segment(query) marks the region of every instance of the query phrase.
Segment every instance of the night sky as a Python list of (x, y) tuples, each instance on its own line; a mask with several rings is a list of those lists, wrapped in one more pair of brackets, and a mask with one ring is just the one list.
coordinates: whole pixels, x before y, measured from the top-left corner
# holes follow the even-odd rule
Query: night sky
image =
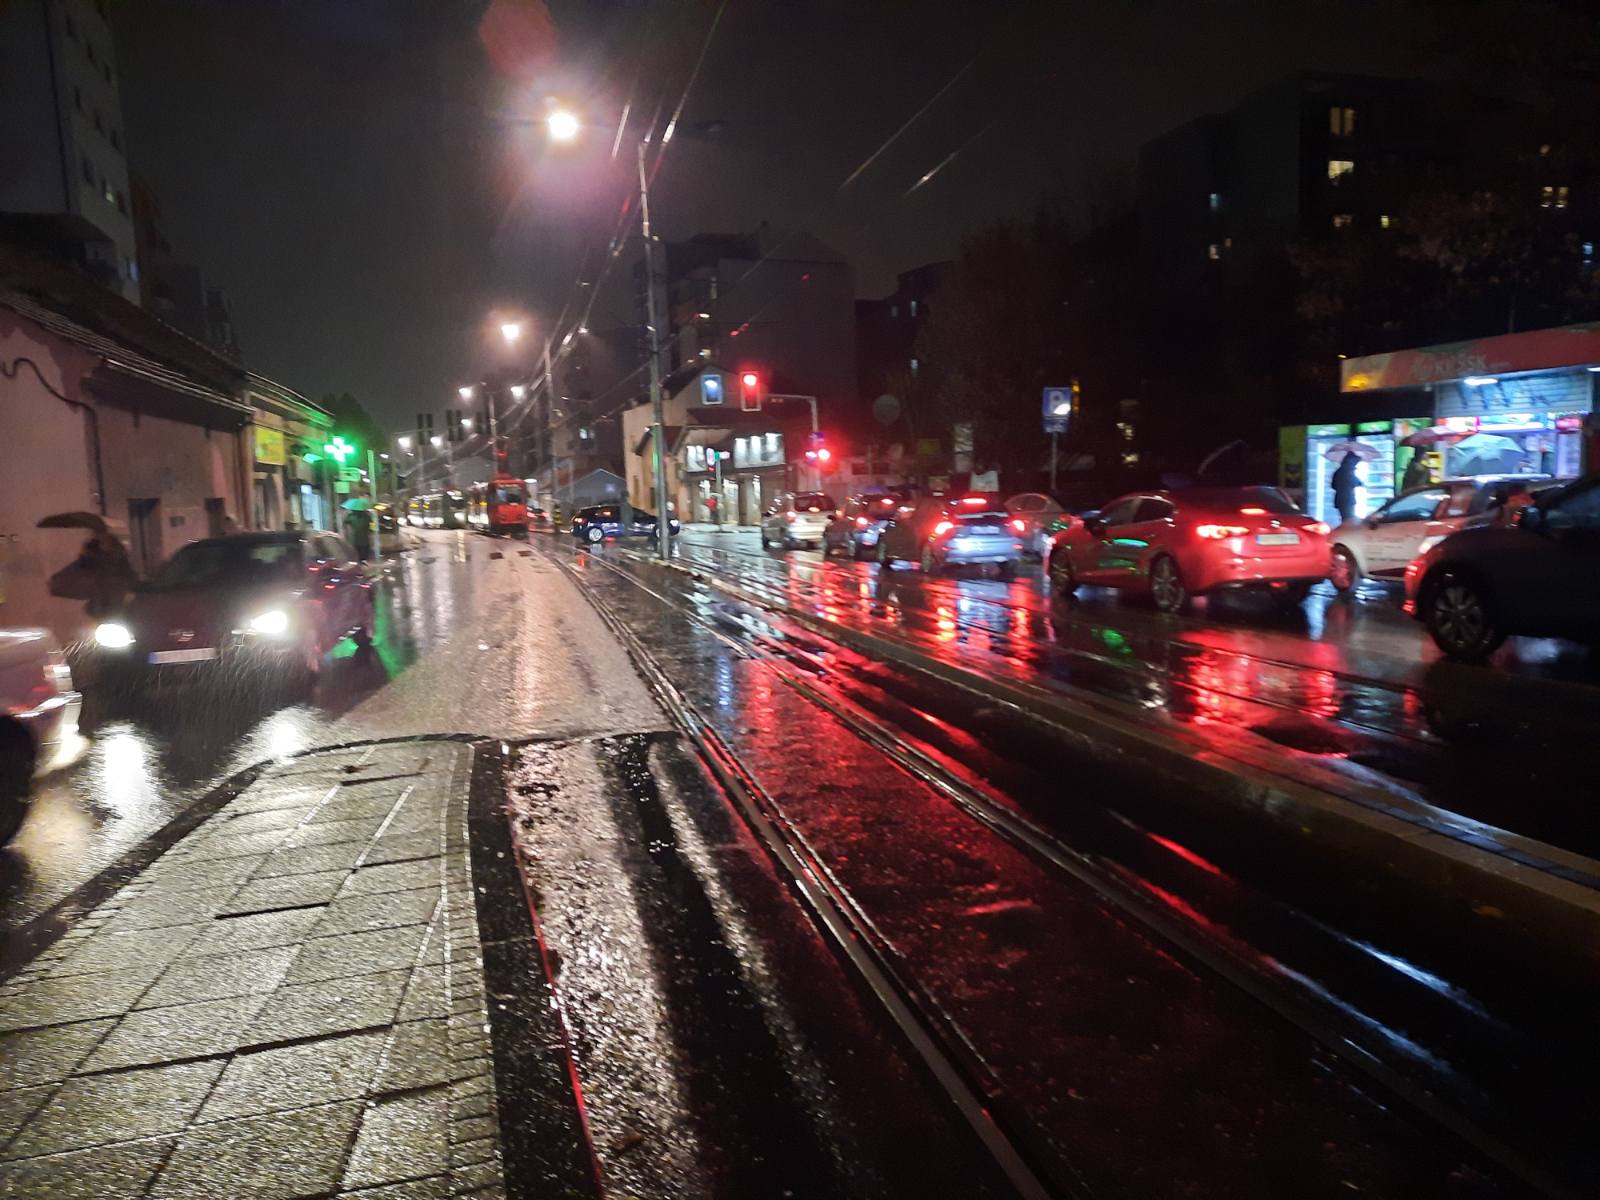
[[(545, 96), (559, 93), (610, 125), (630, 98), (635, 116), (677, 102), (718, 5), (707, 0), (672, 3), (502, 0), (144, 0), (119, 6), (118, 47), (131, 163), (158, 196), (175, 250), (228, 292), (247, 365), (311, 396), (349, 390), (395, 430), (420, 408), (442, 409), (458, 384), (499, 360), (492, 318), (515, 310), (547, 319), (575, 297), (627, 194), (629, 164), (610, 162), (611, 133), (590, 129), (582, 146), (554, 151), (538, 135)], [(718, 123), (711, 137), (675, 139), (651, 197), (663, 236), (806, 226), (853, 261), (860, 296), (890, 291), (896, 271), (955, 254), (963, 230), (1028, 209), (1046, 192), (1066, 197), (1085, 217), (1128, 196), (1132, 158), (1140, 142), (1296, 69), (1416, 71), (1418, 37), (1400, 5), (1346, 2), (1107, 0), (1027, 5), (984, 0), (730, 0), (685, 110), (685, 129)], [(628, 320), (627, 290), (611, 286), (595, 300), (598, 325)], [(917, 113), (922, 114), (850, 184), (844, 181)], [(627, 279), (626, 257), (611, 278)]]

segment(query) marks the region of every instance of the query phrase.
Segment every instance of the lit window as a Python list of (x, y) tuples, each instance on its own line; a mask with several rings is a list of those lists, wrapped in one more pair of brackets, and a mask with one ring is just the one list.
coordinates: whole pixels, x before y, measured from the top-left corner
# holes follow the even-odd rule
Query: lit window
[(916, 317), (918, 310), (918, 301), (914, 299), (909, 302), (909, 316)]
[(1555, 208), (1567, 208), (1569, 201), (1569, 187), (1566, 185), (1561, 185), (1556, 188), (1555, 199)]
[(102, 179), (101, 184), (101, 189), (105, 200), (110, 204), (116, 204), (117, 195), (109, 180)]
[(1393, 221), (1392, 217), (1388, 214), (1382, 214), (1379, 218), (1380, 227), (1384, 229), (1388, 229), (1392, 227)]
[(1544, 208), (1552, 207), (1554, 202), (1555, 188), (1550, 185), (1546, 185), (1541, 188), (1540, 206)]
[(919, 361), (916, 357), (912, 357), (909, 361), (909, 369), (914, 376), (918, 371), (919, 367)]
[(1591, 241), (1585, 241), (1582, 245), (1583, 257), (1587, 259), (1594, 257), (1595, 247), (1595, 243)]
[(1212, 243), (1208, 245), (1207, 256), (1208, 260), (1215, 261), (1219, 260), (1221, 256), (1221, 246), (1217, 243)]
[(1354, 173), (1355, 163), (1350, 160), (1329, 160), (1327, 164), (1327, 176), (1330, 181), (1336, 182)]
[(1539, 146), (1539, 155), (1542, 157), (1549, 157), (1552, 148), (1550, 144), (1546, 143)]
[(1347, 213), (1333, 214), (1332, 221), (1333, 227), (1337, 229), (1349, 228), (1353, 222), (1353, 215)]
[(1356, 112), (1353, 108), (1336, 106), (1329, 109), (1330, 127), (1330, 133), (1336, 136), (1350, 136), (1354, 134)]
[(1211, 192), (1208, 196), (1208, 206), (1210, 211), (1215, 212), (1220, 211), (1222, 200), (1220, 192)]

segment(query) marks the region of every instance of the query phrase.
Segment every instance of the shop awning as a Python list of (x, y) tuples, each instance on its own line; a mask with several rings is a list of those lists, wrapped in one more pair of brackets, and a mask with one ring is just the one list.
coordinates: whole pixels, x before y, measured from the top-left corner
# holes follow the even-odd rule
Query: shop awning
[(1415, 348), (1345, 360), (1341, 365), (1341, 392), (1348, 393), (1429, 386), (1472, 378), (1493, 378), (1524, 373), (1600, 366), (1600, 322), (1596, 322), (1495, 336), (1463, 342)]

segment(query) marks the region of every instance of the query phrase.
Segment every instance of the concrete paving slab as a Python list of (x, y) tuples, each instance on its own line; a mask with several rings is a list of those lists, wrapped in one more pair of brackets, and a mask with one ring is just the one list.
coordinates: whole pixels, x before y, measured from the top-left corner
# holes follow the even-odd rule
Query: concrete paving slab
[(318, 937), (366, 931), (405, 925), (426, 923), (432, 919), (441, 899), (439, 889), (435, 887), (398, 892), (388, 892), (337, 899), (324, 910), (313, 932)]
[(199, 1115), (202, 1122), (267, 1113), (365, 1095), (376, 1072), (379, 1057), (386, 1039), (383, 1033), (336, 1036), (306, 1043), (241, 1054), (233, 1059)]
[(191, 1120), (224, 1068), (220, 1060), (76, 1077), (65, 1082), (7, 1146), (3, 1158), (15, 1159), (80, 1149), (182, 1131)]
[(381, 973), (350, 976), (281, 988), (266, 1002), (246, 1031), (246, 1044), (259, 1044), (323, 1036), (390, 1025), (395, 1019), (411, 972), (399, 970)]
[(0, 1089), (7, 1090), (63, 1079), (72, 1073), (114, 1026), (114, 1020), (106, 1018), (0, 1035)]
[(283, 979), (299, 951), (298, 946), (279, 946), (191, 958), (172, 964), (139, 1000), (137, 1007), (142, 1009), (273, 991)]
[(151, 1190), (152, 1197), (188, 1200), (233, 1200), (237, 1197), (273, 1198), (317, 1195), (331, 1192), (337, 1184), (362, 1111), (360, 1102), (351, 1101), (319, 1107), (295, 1109), (278, 1115), (246, 1118), (197, 1127), (184, 1136)]
[(80, 1071), (90, 1072), (231, 1053), (239, 1046), (246, 1026), (267, 1001), (266, 995), (256, 994), (134, 1011), (120, 1021), (81, 1064)]
[(173, 1138), (124, 1143), (107, 1147), (0, 1164), (0, 1197), (60, 1200), (127, 1200), (144, 1195), (146, 1187), (172, 1148)]
[(410, 1179), (441, 1172), (448, 1166), (449, 1139), (447, 1094), (440, 1090), (378, 1102), (367, 1109), (343, 1181), (345, 1188), (364, 1187)]

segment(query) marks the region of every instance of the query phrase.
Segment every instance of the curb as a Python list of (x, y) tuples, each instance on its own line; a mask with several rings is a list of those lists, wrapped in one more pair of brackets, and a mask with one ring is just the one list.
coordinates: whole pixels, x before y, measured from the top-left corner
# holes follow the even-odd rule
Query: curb
[(681, 572), (757, 608), (778, 612), (801, 627), (864, 655), (886, 661), (987, 702), (1005, 705), (1016, 717), (1096, 763), (1123, 772), (1154, 773), (1173, 801), (1206, 819), (1232, 818), (1258, 831), (1264, 825), (1300, 853), (1339, 865), (1364, 882), (1376, 882), (1459, 931), (1454, 940), (1511, 962), (1570, 962), (1580, 974), (1593, 977), (1600, 962), (1600, 862), (1435, 808), (1414, 797), (1334, 776), (1273, 743), (1254, 746), (1248, 734), (1230, 756), (1177, 730), (1146, 728), (1114, 701), (1086, 701), (1039, 688), (998, 680), (929, 656), (895, 638), (868, 634), (771, 603), (728, 581), (677, 564), (639, 558), (640, 562)]

